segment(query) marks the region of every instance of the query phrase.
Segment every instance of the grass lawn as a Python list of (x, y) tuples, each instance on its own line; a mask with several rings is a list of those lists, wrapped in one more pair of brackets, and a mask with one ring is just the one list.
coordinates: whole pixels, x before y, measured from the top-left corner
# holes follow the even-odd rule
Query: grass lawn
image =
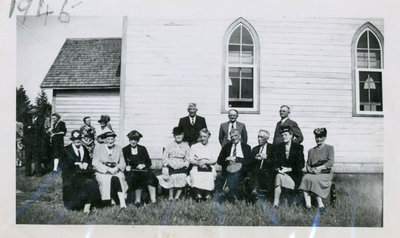
[(156, 205), (148, 205), (138, 208), (130, 204), (124, 212), (120, 213), (118, 206), (96, 209), (90, 216), (84, 215), (82, 211), (69, 211), (63, 208), (61, 187), (62, 183), (60, 174), (54, 175), (49, 174), (42, 177), (25, 177), (23, 169), (17, 168), (16, 187), (17, 191), (16, 198), (16, 224), (114, 224), (137, 225), (194, 225), (253, 226), (310, 226), (314, 225), (321, 226), (360, 227), (383, 227), (383, 174), (337, 174), (334, 179), (337, 190), (336, 208), (330, 207), (329, 201), (325, 201), (326, 211), (318, 217), (315, 211), (307, 211), (300, 207), (283, 202), (279, 210), (273, 210), (271, 202), (261, 200), (253, 205), (248, 205), (243, 201), (233, 204), (224, 203), (220, 205), (214, 201), (198, 203), (190, 199), (184, 199), (170, 203), (161, 197)]

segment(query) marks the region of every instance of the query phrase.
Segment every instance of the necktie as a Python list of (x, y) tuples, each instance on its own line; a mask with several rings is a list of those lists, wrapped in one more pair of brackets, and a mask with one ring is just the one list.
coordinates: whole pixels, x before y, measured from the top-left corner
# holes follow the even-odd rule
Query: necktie
[(191, 118), (191, 124), (193, 127), (194, 123), (194, 118)]
[(235, 129), (234, 126), (233, 122), (231, 125), (231, 130)]
[[(259, 154), (262, 154), (264, 147), (265, 146), (262, 146), (259, 152)], [(261, 160), (260, 167), (261, 170), (263, 163), (264, 160)]]
[(81, 158), (81, 154), (79, 148), (78, 151), (78, 155), (79, 161), (83, 160)]
[(236, 148), (237, 144), (234, 144), (233, 153), (232, 151), (232, 156), (236, 156), (237, 150), (237, 146)]

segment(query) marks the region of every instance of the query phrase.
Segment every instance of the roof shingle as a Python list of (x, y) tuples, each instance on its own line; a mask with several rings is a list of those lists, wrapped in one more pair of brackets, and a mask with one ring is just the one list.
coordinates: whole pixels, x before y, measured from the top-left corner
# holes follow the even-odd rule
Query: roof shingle
[(50, 69), (41, 84), (42, 88), (79, 88), (108, 87), (120, 87), (120, 81), (121, 47), (121, 38), (83, 38), (81, 39), (67, 39)]

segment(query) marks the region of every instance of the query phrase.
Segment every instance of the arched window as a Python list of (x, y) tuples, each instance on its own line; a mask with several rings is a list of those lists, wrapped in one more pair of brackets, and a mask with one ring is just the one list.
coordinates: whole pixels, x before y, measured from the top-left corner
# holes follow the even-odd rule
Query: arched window
[(223, 79), (223, 100), (222, 111), (225, 112), (230, 109), (234, 108), (241, 112), (255, 113), (259, 112), (259, 43), (256, 31), (254, 29), (247, 21), (242, 18), (239, 18), (229, 26), (225, 34), (224, 41), (224, 56)]
[(382, 87), (383, 83), (383, 37), (377, 28), (370, 23), (367, 23), (358, 29), (353, 39), (352, 47), (353, 69), (353, 115), (383, 115), (383, 91)]

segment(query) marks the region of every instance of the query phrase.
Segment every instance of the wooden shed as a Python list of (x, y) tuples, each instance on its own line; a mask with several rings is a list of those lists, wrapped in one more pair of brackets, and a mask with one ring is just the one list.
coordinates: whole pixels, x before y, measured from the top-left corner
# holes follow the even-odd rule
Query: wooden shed
[[(62, 120), (66, 122), (67, 129), (70, 133), (74, 129), (79, 129), (83, 124), (83, 117), (90, 116), (93, 126), (97, 126), (101, 114), (108, 114), (111, 118), (111, 124), (116, 133), (119, 133), (120, 115), (120, 80), (121, 58), (121, 38), (86, 38), (82, 39), (67, 39), (61, 49), (58, 55), (41, 84), (41, 88), (46, 89), (52, 89), (53, 99), (52, 105), (53, 105), (52, 111), (61, 114)], [(66, 141), (68, 144), (68, 139), (70, 134), (67, 132)]]
[(367, 18), (328, 18), (284, 17), (280, 18), (226, 17), (222, 15), (206, 18), (145, 18), (125, 17), (122, 42), (121, 99), (121, 131), (125, 134), (133, 129), (139, 130), (144, 136), (140, 142), (147, 147), (152, 158), (161, 158), (162, 147), (172, 140), (171, 129), (178, 124), (179, 118), (186, 115), (187, 103), (194, 102), (198, 104), (198, 114), (205, 117), (212, 134), (210, 143), (217, 143), (219, 124), (227, 120), (227, 109), (234, 108), (241, 112), (238, 120), (246, 124), (249, 136), (248, 143), (254, 147), (257, 143), (257, 133), (259, 129), (266, 129), (271, 132), (271, 141), (276, 123), (280, 120), (278, 112), (280, 105), (285, 104), (291, 106), (291, 118), (297, 122), (303, 132), (305, 152), (314, 145), (313, 128), (326, 127), (328, 131), (327, 143), (335, 146), (335, 171), (340, 172), (383, 172), (383, 61), (384, 57), (383, 19)]

